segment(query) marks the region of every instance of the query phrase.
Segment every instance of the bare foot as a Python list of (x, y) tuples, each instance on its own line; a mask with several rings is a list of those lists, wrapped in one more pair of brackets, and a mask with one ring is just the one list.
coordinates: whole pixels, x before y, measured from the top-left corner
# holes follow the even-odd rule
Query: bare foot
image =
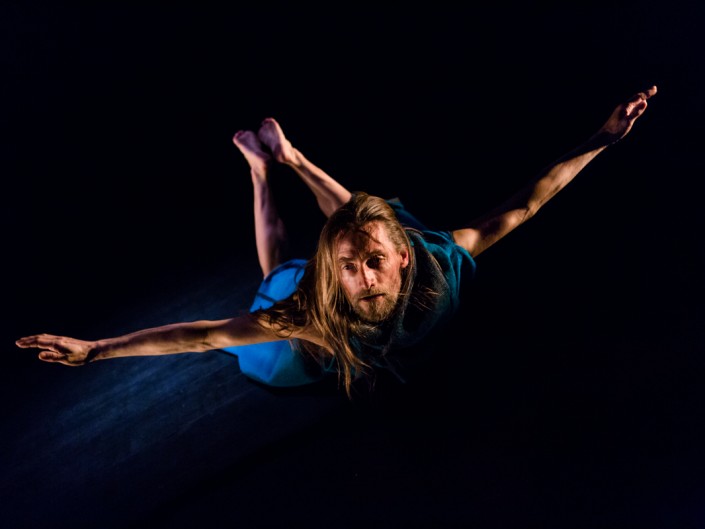
[(232, 139), (233, 142), (242, 153), (250, 166), (253, 177), (266, 179), (269, 165), (271, 162), (271, 156), (262, 149), (262, 145), (254, 132), (247, 130), (242, 130), (235, 133)]
[(287, 164), (293, 164), (296, 160), (296, 156), (295, 151), (289, 140), (285, 136), (278, 122), (273, 118), (265, 118), (262, 123), (258, 132), (258, 139), (270, 149), (277, 162)]

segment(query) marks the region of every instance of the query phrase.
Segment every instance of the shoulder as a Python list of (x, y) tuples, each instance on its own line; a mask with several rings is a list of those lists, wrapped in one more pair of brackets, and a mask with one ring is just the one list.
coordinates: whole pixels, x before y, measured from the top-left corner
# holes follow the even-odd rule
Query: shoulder
[(448, 231), (441, 231), (427, 230), (423, 231), (407, 229), (417, 263), (423, 267), (422, 260), (432, 260), (438, 265), (450, 287), (457, 290), (462, 280), (474, 278), (476, 271), (476, 262), (467, 250), (455, 243), (452, 233)]
[(414, 248), (420, 247), (426, 250), (438, 259), (444, 259), (459, 260), (465, 262), (475, 268), (475, 262), (471, 254), (463, 247), (457, 244), (453, 236), (452, 232), (441, 230), (416, 230), (407, 228), (407, 232)]
[(321, 348), (326, 350), (330, 350), (329, 346), (323, 338), (322, 334), (315, 329), (311, 326), (306, 327), (301, 327), (296, 329), (292, 334), (292, 338), (303, 341), (310, 342)]

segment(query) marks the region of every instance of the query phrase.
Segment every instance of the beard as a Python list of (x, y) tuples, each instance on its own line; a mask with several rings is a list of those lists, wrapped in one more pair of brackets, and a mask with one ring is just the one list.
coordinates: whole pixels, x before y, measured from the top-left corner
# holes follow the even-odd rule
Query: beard
[(369, 323), (379, 323), (387, 319), (395, 310), (399, 296), (398, 292), (392, 292), (375, 290), (363, 294), (357, 298), (353, 304), (353, 309), (358, 316), (363, 320)]

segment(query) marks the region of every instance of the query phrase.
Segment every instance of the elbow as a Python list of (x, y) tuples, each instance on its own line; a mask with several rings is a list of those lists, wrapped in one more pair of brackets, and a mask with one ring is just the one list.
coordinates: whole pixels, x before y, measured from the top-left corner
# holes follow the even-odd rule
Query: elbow
[(222, 334), (218, 327), (211, 325), (211, 322), (203, 322), (207, 324), (198, 330), (197, 334), (194, 338), (194, 352), (200, 352), (200, 353), (222, 348), (223, 344)]
[(218, 333), (211, 330), (207, 330), (202, 334), (198, 343), (197, 348), (195, 352), (205, 352), (213, 350), (222, 348), (224, 346), (223, 341)]
[(529, 203), (524, 207), (520, 211), (520, 223), (524, 224), (523, 223), (534, 217), (543, 204), (537, 201), (533, 201)]

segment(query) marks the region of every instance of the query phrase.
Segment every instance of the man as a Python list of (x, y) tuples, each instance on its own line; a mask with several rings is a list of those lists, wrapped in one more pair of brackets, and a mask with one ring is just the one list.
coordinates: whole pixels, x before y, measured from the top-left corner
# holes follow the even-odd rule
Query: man
[[(274, 118), (265, 119), (257, 132), (238, 131), (232, 139), (250, 165), (254, 191), (255, 230), (259, 261), (265, 277), (249, 313), (222, 320), (173, 323), (103, 340), (89, 341), (45, 334), (24, 337), (15, 342), (20, 348), (40, 348), (39, 359), (74, 366), (108, 358), (202, 352), (219, 349), (238, 355), (242, 371), (257, 380), (275, 386), (294, 386), (314, 381), (328, 373), (336, 373), (349, 396), (352, 382), (379, 367), (397, 370), (404, 365), (404, 352), (415, 346), (454, 314), (459, 304), (461, 282), (473, 274), (477, 256), (529, 219), (602, 151), (627, 135), (657, 89), (653, 86), (616, 107), (601, 128), (584, 143), (555, 161), (505, 202), (483, 216), (453, 231), (432, 231), (421, 224), (398, 202), (347, 190), (293, 147)], [(308, 260), (285, 260), (286, 231), (276, 209), (268, 182), (268, 173), (274, 161), (291, 167), (312, 191), (327, 220), (321, 232), (314, 257)]]

